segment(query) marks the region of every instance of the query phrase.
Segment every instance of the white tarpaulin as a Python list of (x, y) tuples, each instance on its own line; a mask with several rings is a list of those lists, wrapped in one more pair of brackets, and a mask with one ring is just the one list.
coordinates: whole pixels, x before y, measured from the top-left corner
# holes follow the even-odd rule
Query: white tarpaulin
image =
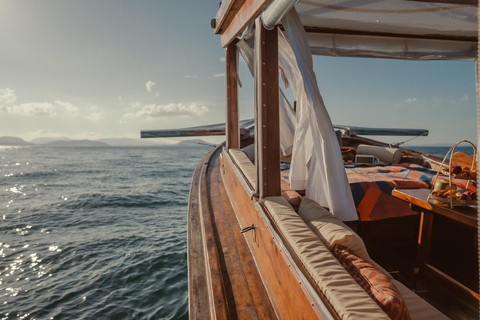
[[(299, 73), (296, 78), (293, 74), (289, 80), (297, 100), (296, 127), (294, 140), (292, 161), (290, 169), (290, 183), (292, 189), (305, 189), (307, 197), (330, 209), (333, 214), (343, 221), (350, 221), (358, 219), (352, 195), (346, 175), (339, 144), (329, 116), (318, 88), (315, 75), (313, 71), (313, 62), (308, 40), (303, 26), (296, 11), (292, 9), (282, 20), (286, 35), (295, 58)], [(286, 45), (279, 40), (279, 52), (283, 50), (290, 51)]]
[[(280, 88), (279, 89), (279, 101), (280, 111), (279, 115), (280, 127), (280, 144), (283, 156), (287, 156), (292, 153), (294, 132), (295, 128), (295, 115), (294, 111)], [(244, 40), (240, 40), (237, 44), (240, 53), (244, 59), (247, 64), (253, 77), (254, 71), (254, 54), (253, 50), (248, 43)], [(279, 65), (281, 69), (282, 67), (281, 56), (279, 52)], [(285, 70), (289, 66), (284, 66)]]

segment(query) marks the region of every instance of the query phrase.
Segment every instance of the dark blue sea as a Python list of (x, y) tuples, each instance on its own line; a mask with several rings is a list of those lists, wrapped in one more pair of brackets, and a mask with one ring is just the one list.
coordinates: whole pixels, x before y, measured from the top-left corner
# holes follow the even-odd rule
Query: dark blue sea
[(59, 147), (0, 147), (0, 319), (188, 319), (187, 280), (187, 259), (186, 242), (188, 193), (193, 172), (200, 160), (211, 148), (206, 146), (188, 145), (187, 146), (79, 148)]
[[(188, 193), (193, 172), (200, 160), (211, 148), (197, 145), (186, 146), (81, 148), (57, 147), (0, 147), (0, 319), (188, 319), (187, 280), (187, 253), (186, 245)], [(431, 154), (444, 156), (449, 147), (410, 147)], [(471, 152), (471, 148), (462, 148), (458, 151)]]

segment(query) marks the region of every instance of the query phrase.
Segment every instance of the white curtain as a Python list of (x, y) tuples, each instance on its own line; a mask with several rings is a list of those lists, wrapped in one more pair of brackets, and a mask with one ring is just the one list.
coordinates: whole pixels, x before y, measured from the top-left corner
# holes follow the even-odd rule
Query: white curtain
[[(313, 69), (312, 56), (304, 28), (294, 8), (281, 20), (285, 29), (285, 35), (290, 45), (285, 44), (279, 36), (279, 56), (283, 50), (289, 59), (293, 59), (292, 53), (296, 62), (297, 70), (290, 68), (292, 74), (288, 76), (293, 91), (297, 99), (296, 126), (293, 147), (292, 161), (290, 171), (290, 183), (292, 189), (305, 189), (307, 197), (324, 206), (328, 207), (333, 214), (343, 221), (350, 221), (358, 219), (352, 195), (346, 175), (339, 145), (332, 123), (319, 91)], [(282, 68), (285, 74), (287, 68)]]
[[(295, 124), (296, 120), (294, 111), (281, 89), (279, 87), (279, 101), (280, 111), (279, 115), (280, 125), (280, 143), (282, 154), (285, 156), (292, 154), (294, 133), (295, 129)], [(240, 40), (237, 44), (240, 53), (247, 64), (250, 71), (253, 77), (254, 71), (254, 52), (248, 43), (244, 40)], [(279, 62), (280, 68), (283, 65)]]

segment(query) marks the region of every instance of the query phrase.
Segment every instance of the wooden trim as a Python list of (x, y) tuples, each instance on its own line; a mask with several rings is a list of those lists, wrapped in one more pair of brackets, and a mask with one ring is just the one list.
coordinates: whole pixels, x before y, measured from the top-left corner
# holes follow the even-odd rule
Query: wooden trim
[(219, 10), (218, 10), (215, 18), (216, 22), (215, 29), (215, 34), (222, 33), (222, 30), (226, 29), (233, 19), (237, 13), (240, 8), (242, 7), (246, 0), (223, 0), (220, 5)]
[(191, 186), (189, 199), (187, 243), (188, 247), (188, 276), (189, 316), (191, 320), (202, 319), (206, 319), (210, 317), (210, 303), (208, 303), (210, 298), (209, 293), (207, 288), (208, 284), (206, 274), (204, 242), (200, 212), (199, 184), (200, 184), (202, 168), (210, 154), (208, 154), (198, 165), (194, 173)]
[(422, 2), (432, 3), (443, 4), (464, 5), (471, 6), (478, 6), (478, 0), (407, 0), (405, 1)]
[(347, 35), (360, 36), (383, 37), (396, 38), (419, 39), (432, 40), (443, 40), (469, 42), (476, 43), (478, 38), (476, 37), (463, 37), (459, 36), (437, 35), (433, 34), (425, 35), (403, 34), (399, 33), (373, 32), (356, 30), (344, 29), (322, 28), (305, 26), (305, 31), (308, 33), (331, 34)]
[(221, 43), (222, 47), (225, 47), (233, 41), (237, 36), (240, 33), (254, 20), (267, 5), (271, 3), (272, 0), (246, 0), (242, 7), (238, 11), (228, 26), (222, 34), (221, 39)]
[(256, 112), (258, 119), (256, 128), (257, 150), (258, 157), (257, 166), (258, 188), (257, 192), (260, 198), (272, 196), (280, 196), (281, 192), (280, 149), (279, 106), (278, 71), (278, 32), (277, 28), (270, 30), (265, 29), (257, 19), (255, 39), (256, 61), (255, 67), (256, 81), (255, 89), (256, 95)]
[(451, 291), (462, 297), (462, 299), (474, 306), (478, 306), (479, 300), (479, 293), (475, 292), (456, 280), (452, 278), (438, 269), (433, 266), (429, 264), (425, 264), (424, 268), (425, 267), (424, 271), (426, 275), (431, 277), (440, 282), (444, 285), (448, 287)]
[(207, 184), (206, 178), (208, 167), (210, 163), (212, 155), (223, 146), (219, 146), (206, 156), (202, 162), (198, 192), (198, 199), (203, 199), (200, 203), (200, 218), (204, 252), (205, 252), (205, 266), (206, 272), (207, 290), (209, 294), (209, 306), (212, 319), (229, 319), (229, 314), (228, 301), (225, 290), (224, 278), (219, 257), (219, 252), (216, 245), (214, 229), (212, 219), (212, 215), (208, 201)]
[(226, 53), (226, 140), (227, 148), (239, 148), (240, 144), (239, 129), (238, 100), (238, 83), (237, 48), (235, 44), (231, 44), (227, 46)]

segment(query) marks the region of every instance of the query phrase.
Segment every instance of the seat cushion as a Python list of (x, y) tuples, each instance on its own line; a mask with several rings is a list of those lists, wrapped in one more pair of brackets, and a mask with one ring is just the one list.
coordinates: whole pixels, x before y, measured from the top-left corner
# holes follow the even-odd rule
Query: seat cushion
[(341, 319), (347, 320), (364, 319), (389, 319), (385, 313), (352, 277), (343, 267), (328, 249), (298, 215), (283, 197), (267, 197), (264, 202), (265, 206), (281, 232), (305, 268), (320, 289), (325, 295)]
[(432, 319), (439, 320), (443, 320), (450, 319), (427, 302), (413, 292), (404, 285), (396, 280), (392, 281), (401, 294), (403, 299), (405, 302), (410, 314), (411, 320), (428, 320)]
[(333, 254), (344, 267), (352, 276), (359, 285), (363, 288), (391, 319), (396, 320), (407, 320), (411, 319), (408, 309), (399, 291), (388, 277), (378, 270), (375, 265), (368, 261), (359, 257), (346, 247), (336, 244), (333, 249)]
[(334, 216), (327, 210), (314, 201), (304, 197), (299, 208), (298, 213), (301, 217), (329, 249), (332, 249), (335, 244), (340, 244), (348, 248), (358, 256), (366, 260), (370, 260), (367, 250), (363, 241), (357, 234), (340, 220)]
[(229, 153), (236, 164), (245, 177), (252, 188), (252, 189), (255, 188), (256, 182), (256, 176), (255, 165), (253, 164), (245, 153), (239, 149), (235, 149), (231, 148), (233, 149), (229, 149)]

